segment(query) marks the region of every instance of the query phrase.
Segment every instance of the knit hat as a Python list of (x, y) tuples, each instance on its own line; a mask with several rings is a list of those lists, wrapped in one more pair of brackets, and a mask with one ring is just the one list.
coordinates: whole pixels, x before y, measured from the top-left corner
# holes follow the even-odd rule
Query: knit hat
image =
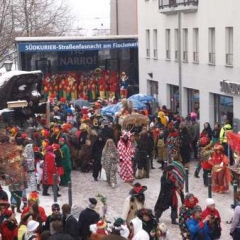
[(201, 206), (197, 205), (196, 204), (193, 208), (193, 213), (200, 212), (202, 212), (202, 210)]
[(53, 204), (52, 205), (52, 210), (59, 209), (60, 209), (60, 205), (56, 203), (55, 203)]
[(113, 225), (118, 227), (124, 224), (125, 221), (121, 218), (117, 218), (116, 220), (115, 218), (115, 221)]
[(98, 204), (97, 203), (97, 200), (94, 198), (89, 198), (89, 202), (94, 205)]
[(215, 204), (215, 201), (211, 198), (207, 198), (206, 201), (206, 206), (209, 206)]
[(190, 193), (188, 193), (185, 195), (185, 199), (191, 199), (189, 198), (194, 197), (194, 194)]

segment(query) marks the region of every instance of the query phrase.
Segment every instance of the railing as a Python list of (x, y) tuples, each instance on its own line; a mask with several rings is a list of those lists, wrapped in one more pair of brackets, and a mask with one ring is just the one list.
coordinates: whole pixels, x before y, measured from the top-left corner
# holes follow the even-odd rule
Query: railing
[(154, 49), (153, 52), (153, 56), (156, 60), (158, 57), (158, 49)]
[(193, 52), (193, 62), (198, 63), (199, 63), (199, 53), (197, 52)]
[(171, 7), (184, 6), (194, 5), (197, 6), (198, 4), (198, 0), (159, 0), (159, 9)]
[(188, 51), (183, 51), (183, 62), (188, 62)]
[(233, 54), (226, 54), (226, 65), (231, 65), (229, 66), (233, 65)]
[(179, 59), (179, 51), (177, 49), (175, 52), (175, 60), (178, 61)]
[(166, 50), (166, 59), (169, 59), (170, 61), (171, 57), (171, 50)]
[(215, 53), (209, 53), (209, 64), (214, 64), (215, 66)]

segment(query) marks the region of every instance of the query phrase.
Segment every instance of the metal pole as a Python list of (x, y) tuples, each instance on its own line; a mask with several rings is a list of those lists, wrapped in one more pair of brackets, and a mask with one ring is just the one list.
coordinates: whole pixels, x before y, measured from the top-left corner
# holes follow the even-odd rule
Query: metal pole
[(185, 168), (186, 174), (185, 187), (185, 192), (188, 193), (189, 191), (189, 177), (188, 176), (189, 172), (188, 168)]
[(233, 183), (233, 199), (234, 209), (236, 205), (236, 194), (238, 185), (236, 180), (234, 180)]
[(182, 55), (181, 57), (182, 53), (181, 38), (181, 11), (178, 11), (178, 59), (179, 75), (179, 114), (181, 117), (183, 113), (182, 112)]
[(57, 202), (57, 194), (58, 190), (57, 187), (58, 189), (57, 183), (58, 175), (57, 174), (53, 174), (54, 181), (53, 186), (54, 200), (54, 202)]
[(212, 178), (211, 173), (208, 173), (208, 198), (212, 198)]
[(72, 184), (70, 180), (68, 183), (68, 201), (70, 206), (72, 206)]

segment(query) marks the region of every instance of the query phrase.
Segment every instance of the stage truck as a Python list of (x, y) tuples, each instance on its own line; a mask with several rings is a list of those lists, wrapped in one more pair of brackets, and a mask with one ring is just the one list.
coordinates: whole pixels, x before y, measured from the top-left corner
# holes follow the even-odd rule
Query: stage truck
[(43, 85), (43, 95), (45, 100), (51, 95), (59, 98), (64, 97), (68, 100), (72, 100), (80, 98), (84, 98), (90, 101), (94, 101), (100, 97), (106, 99), (114, 96), (117, 100), (122, 97), (120, 91), (121, 88), (126, 88), (128, 95), (138, 93), (138, 86), (139, 82), (138, 71), (138, 37), (134, 35), (123, 36), (118, 35), (115, 36), (79, 37), (18, 37), (15, 42), (18, 55), (18, 69), (25, 71), (41, 70), (44, 76)]

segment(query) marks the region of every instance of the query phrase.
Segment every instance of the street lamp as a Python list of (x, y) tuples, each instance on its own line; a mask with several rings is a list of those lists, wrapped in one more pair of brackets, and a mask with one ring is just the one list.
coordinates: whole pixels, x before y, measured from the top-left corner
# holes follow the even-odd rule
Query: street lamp
[(11, 71), (13, 63), (12, 61), (8, 60), (3, 63), (5, 64), (3, 64), (7, 72)]

